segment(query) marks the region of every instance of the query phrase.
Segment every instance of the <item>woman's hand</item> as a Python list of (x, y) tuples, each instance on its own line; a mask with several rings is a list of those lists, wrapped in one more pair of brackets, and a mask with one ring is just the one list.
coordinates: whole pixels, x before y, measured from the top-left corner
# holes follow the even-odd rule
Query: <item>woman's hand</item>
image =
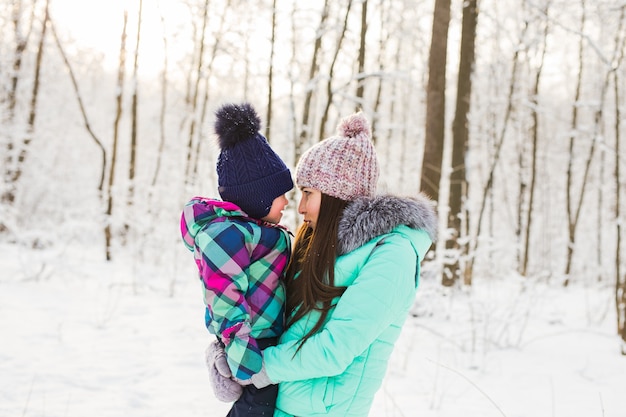
[(266, 371), (264, 364), (262, 368), (258, 373), (252, 375), (249, 379), (245, 380), (241, 380), (234, 378), (235, 381), (244, 386), (253, 384), (257, 389), (259, 389), (275, 384), (269, 377)]

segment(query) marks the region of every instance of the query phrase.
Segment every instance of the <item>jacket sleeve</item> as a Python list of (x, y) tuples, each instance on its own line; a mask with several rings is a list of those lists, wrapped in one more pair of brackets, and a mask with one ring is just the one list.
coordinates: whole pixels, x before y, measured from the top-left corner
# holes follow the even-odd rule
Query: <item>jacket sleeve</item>
[(249, 283), (247, 271), (251, 261), (246, 239), (246, 234), (235, 225), (227, 222), (218, 222), (211, 225), (196, 236), (196, 260), (203, 285), (205, 303), (207, 308), (207, 327), (225, 343), (228, 363), (234, 376), (240, 379), (248, 379), (251, 375), (260, 371), (262, 364), (262, 356), (256, 341), (250, 334), (250, 310), (245, 297)]
[(264, 357), (266, 372), (273, 383), (309, 379), (340, 374), (360, 355), (365, 351), (386, 328), (404, 314), (413, 301), (416, 287), (415, 279), (418, 259), (409, 239), (397, 236), (385, 240), (374, 250), (354, 281), (340, 298), (330, 318), (320, 331), (305, 342), (296, 354), (297, 344), (293, 343), (282, 344), (264, 350)]

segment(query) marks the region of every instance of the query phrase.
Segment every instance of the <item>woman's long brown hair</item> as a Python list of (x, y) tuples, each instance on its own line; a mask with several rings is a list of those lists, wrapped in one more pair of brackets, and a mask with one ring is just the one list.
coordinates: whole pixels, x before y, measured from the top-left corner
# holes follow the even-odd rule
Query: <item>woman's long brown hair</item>
[(288, 325), (291, 325), (313, 310), (318, 310), (321, 314), (316, 324), (301, 340), (298, 349), (302, 347), (304, 342), (321, 329), (331, 309), (333, 299), (342, 295), (346, 288), (334, 286), (334, 267), (337, 256), (338, 226), (340, 219), (347, 204), (344, 200), (332, 197), (322, 193), (319, 213), (315, 229), (309, 228), (307, 224), (303, 224), (299, 229), (296, 235), (293, 253), (286, 272), (287, 305)]

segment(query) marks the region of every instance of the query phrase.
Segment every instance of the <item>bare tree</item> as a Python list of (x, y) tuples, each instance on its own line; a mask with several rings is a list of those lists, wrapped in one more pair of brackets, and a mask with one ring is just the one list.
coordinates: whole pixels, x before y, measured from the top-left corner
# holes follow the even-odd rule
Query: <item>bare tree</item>
[(270, 127), (272, 118), (273, 86), (273, 72), (275, 51), (276, 39), (276, 16), (277, 12), (276, 3), (277, 0), (273, 0), (272, 3), (271, 36), (270, 55), (269, 60), (268, 83), (267, 118), (265, 132), (265, 137), (270, 139)]
[(202, 104), (200, 112), (199, 124), (197, 134), (194, 163), (193, 164), (193, 178), (197, 176), (199, 161), (199, 159), (201, 152), (202, 139), (203, 135), (202, 129), (205, 124), (208, 106), (210, 89), (208, 83), (208, 79), (213, 71), (213, 66), (219, 50), (221, 46), (220, 41), (221, 34), (224, 33), (224, 28), (227, 22), (227, 13), (231, 8), (231, 4), (232, 0), (227, 0), (225, 4), (218, 28), (218, 34), (215, 39), (208, 62), (205, 69), (206, 73), (204, 91)]
[[(620, 165), (624, 162), (620, 160), (621, 122), (619, 83), (620, 79), (616, 70), (613, 74), (614, 85), (615, 113), (615, 174), (616, 190), (615, 213), (616, 235), (616, 248), (615, 265), (616, 282), (615, 291), (617, 323), (617, 330), (622, 340), (622, 354), (626, 356), (626, 274), (622, 274), (621, 266), (622, 262), (622, 235), (621, 192), (622, 184), (621, 179)], [(621, 55), (623, 58), (624, 52), (622, 49)]]
[(612, 62), (610, 74), (612, 73), (613, 83), (615, 121), (614, 129), (615, 141), (615, 166), (614, 170), (615, 192), (614, 212), (615, 216), (616, 238), (615, 261), (615, 302), (617, 322), (617, 332), (622, 341), (622, 355), (626, 355), (626, 273), (622, 273), (622, 236), (623, 232), (622, 227), (623, 222), (622, 205), (622, 190), (623, 184), (621, 178), (622, 174), (620, 168), (624, 163), (621, 153), (621, 140), (622, 122), (621, 115), (620, 76), (622, 73), (618, 70), (622, 65), (624, 60), (626, 44), (626, 34), (624, 23), (626, 8), (622, 7), (620, 13), (620, 26), (617, 32), (615, 41), (616, 47), (615, 51), (616, 53)]
[(206, 31), (208, 22), (209, 8), (209, 0), (205, 0), (202, 15), (202, 27), (198, 38), (195, 42), (198, 47), (197, 54), (197, 58), (195, 70), (195, 75), (193, 75), (193, 82), (189, 84), (192, 87), (188, 96), (189, 98), (190, 112), (192, 116), (188, 132), (187, 153), (185, 175), (185, 181), (189, 184), (191, 175), (193, 168), (192, 156), (193, 158), (195, 131), (197, 122), (197, 115), (198, 99), (200, 92), (200, 83), (203, 78), (204, 52)]
[(525, 234), (523, 240), (523, 248), (519, 271), (522, 276), (526, 276), (528, 272), (529, 253), (535, 195), (536, 189), (537, 165), (537, 151), (539, 139), (539, 117), (538, 102), (540, 81), (544, 64), (547, 46), (547, 42), (549, 31), (549, 21), (547, 18), (548, 14), (549, 2), (547, 3), (543, 12), (546, 17), (545, 21), (540, 54), (536, 70), (531, 100), (531, 117), (532, 121), (531, 130), (530, 181), (528, 193), (528, 206), (526, 210), (525, 229)]
[[(564, 286), (568, 285), (576, 239), (576, 233), (586, 189), (588, 182), (588, 178), (596, 147), (596, 138), (592, 138), (591, 144), (586, 159), (585, 166), (581, 183), (578, 187), (574, 187), (574, 170), (573, 166), (575, 154), (579, 154), (575, 149), (576, 138), (578, 127), (578, 110), (583, 80), (584, 45), (585, 41), (584, 31), (586, 18), (585, 0), (581, 0), (581, 26), (579, 40), (578, 57), (579, 63), (574, 103), (572, 107), (571, 133), (569, 141), (569, 153), (567, 173), (566, 197), (566, 205), (568, 224), (568, 240), (566, 261)], [(573, 192), (575, 188), (580, 188), (580, 193), (577, 202), (573, 201)]]
[[(463, 3), (463, 15), (461, 44), (455, 116), (452, 127), (453, 138), (452, 157), (452, 167), (450, 178), (448, 229), (454, 234), (446, 240), (447, 260), (444, 265), (443, 281), (444, 285), (451, 285), (460, 278), (463, 271), (460, 258), (467, 255), (467, 243), (461, 243), (461, 236), (467, 236), (467, 230), (463, 230), (463, 224), (468, 221), (469, 214), (464, 203), (468, 197), (468, 182), (466, 178), (465, 162), (469, 139), (468, 116), (471, 105), (472, 75), (475, 58), (475, 42), (478, 10), (477, 9), (477, 0), (468, 0)], [(471, 284), (471, 275), (464, 275), (464, 281), (467, 285)]]
[[(399, 100), (390, 100), (388, 112), (390, 114), (390, 118), (389, 122), (394, 126), (397, 124), (402, 131), (402, 138), (406, 138), (406, 121), (396, 122), (397, 115), (396, 114), (396, 105), (399, 104), (398, 108), (403, 106), (399, 103), (395, 102)], [(396, 42), (396, 49), (394, 55), (393, 66), (399, 68), (403, 57), (402, 48), (403, 42)], [(402, 97), (403, 86), (404, 82), (400, 79), (394, 79), (392, 89), (393, 97)], [(388, 145), (384, 147), (385, 155), (385, 160), (389, 161), (391, 156), (390, 152), (392, 147)], [(393, 129), (389, 129), (385, 138), (387, 143), (390, 144), (394, 133)], [(393, 168), (391, 163), (387, 163), (384, 168), (388, 172)], [(405, 16), (400, 14), (400, 20), (399, 25), (402, 27)], [(377, 131), (372, 124), (372, 131), (377, 133)]]
[[(385, 70), (385, 62), (386, 45), (389, 40), (391, 31), (386, 29), (385, 24), (388, 23), (388, 18), (389, 6), (385, 7), (387, 2), (383, 0), (380, 5), (380, 16), (379, 20), (380, 24), (379, 31), (380, 34), (378, 46), (378, 69), (379, 73), (383, 74)], [(373, 105), (374, 110), (371, 125), (372, 132), (374, 132), (372, 139), (375, 146), (378, 138), (378, 127), (379, 111), (381, 104), (381, 102), (384, 80), (383, 76), (378, 80), (378, 84), (376, 90), (375, 99)], [(384, 160), (388, 161), (388, 157)]]
[(109, 172), (107, 192), (107, 205), (105, 214), (107, 218), (105, 229), (105, 253), (107, 261), (112, 259), (111, 252), (112, 234), (112, 230), (111, 226), (114, 200), (113, 195), (113, 187), (115, 180), (115, 171), (117, 159), (117, 152), (119, 133), (119, 126), (123, 111), (123, 98), (125, 74), (126, 48), (126, 32), (128, 17), (127, 11), (124, 11), (124, 19), (121, 40), (117, 79), (116, 98), (116, 109), (113, 127), (113, 138), (111, 154), (111, 160), (109, 168)]
[(15, 115), (15, 109), (17, 102), (16, 98), (19, 81), (19, 76), (22, 65), (24, 52), (26, 48), (33, 29), (35, 5), (36, 7), (36, 1), (33, 1), (30, 17), (28, 21), (28, 27), (25, 34), (22, 31), (22, 24), (23, 4), (22, 0), (13, 0), (11, 12), (11, 20), (13, 25), (15, 40), (15, 46), (12, 69), (10, 79), (10, 85), (8, 95), (7, 117), (9, 121), (12, 121)]
[(350, 13), (352, 4), (352, 0), (349, 0), (346, 9), (344, 16), (343, 24), (341, 28), (334, 54), (332, 58), (328, 74), (326, 78), (326, 103), (322, 112), (320, 120), (319, 137), (320, 142), (326, 135), (326, 126), (329, 115), (329, 110), (332, 103), (334, 94), (332, 86), (332, 82), (334, 78), (335, 67), (337, 63), (337, 59), (341, 50), (342, 43), (345, 38), (348, 24), (348, 20)]
[[(35, 19), (34, 15), (36, 2), (33, 2), (27, 28), (25, 33), (23, 33), (22, 24), (24, 7), (22, 0), (13, 0), (11, 11), (11, 19), (15, 40), (15, 47), (12, 58), (12, 65), (9, 86), (7, 94), (7, 109), (3, 119), (4, 123), (11, 126), (15, 121), (15, 114), (17, 103), (17, 94), (24, 54), (31, 36)], [(3, 191), (0, 202), (8, 204), (12, 204), (15, 199), (17, 188), (17, 180), (21, 175), (22, 168), (19, 163), (17, 154), (21, 154), (25, 152), (23, 139), (21, 144), (17, 143), (12, 131), (15, 129), (8, 129), (9, 138), (8, 136), (4, 170), (4, 180), (6, 189)], [(6, 230), (6, 225), (0, 221), (0, 232)]]
[[(133, 64), (132, 82), (131, 115), (130, 150), (130, 159), (128, 176), (129, 180), (129, 191), (127, 203), (128, 207), (133, 205), (134, 191), (134, 185), (136, 169), (137, 134), (138, 124), (138, 86), (139, 82), (138, 77), (138, 62), (141, 33), (143, 1), (139, 0), (139, 5), (137, 21), (137, 29), (135, 46)], [(130, 227), (126, 221), (125, 228)]]
[(443, 155), (445, 124), (445, 99), (448, 32), (450, 17), (450, 0), (436, 0), (433, 18), (432, 34), (429, 58), (426, 115), (425, 145), (423, 159), (421, 178), (421, 191), (438, 202)]
[[(101, 159), (101, 165), (100, 176), (98, 186), (98, 195), (101, 200), (103, 196), (102, 193), (105, 176), (107, 155), (106, 150), (102, 142), (93, 130), (87, 114), (81, 94), (79, 90), (78, 83), (73, 69), (60, 41), (53, 22), (52, 19), (49, 19), (50, 30), (58, 50), (62, 58), (71, 80), (74, 91), (85, 127), (89, 134), (100, 151)], [(108, 245), (110, 244), (110, 230), (107, 219), (107, 225), (105, 228), (105, 239)], [(107, 259), (110, 259), (108, 248), (107, 246)], [(109, 192), (109, 194), (109, 200), (111, 197)], [(111, 186), (109, 184), (109, 191)]]
[(503, 118), (502, 125), (496, 136), (496, 140), (493, 158), (490, 163), (487, 180), (482, 189), (479, 212), (476, 221), (476, 229), (470, 240), (469, 254), (465, 274), (472, 277), (476, 253), (479, 247), (479, 243), (485, 211), (489, 203), (493, 203), (493, 198), (490, 198), (495, 177), (496, 169), (499, 164), (502, 150), (514, 109), (514, 96), (518, 80), (518, 68), (520, 64), (520, 56), (524, 51), (522, 44), (529, 26), (529, 22), (525, 19), (520, 38), (520, 45), (515, 48), (513, 56), (511, 74), (508, 88), (507, 103)]
[[(605, 62), (607, 68), (599, 92), (598, 104), (594, 113), (593, 134), (593, 141), (602, 142), (605, 135), (604, 128), (605, 124), (604, 120), (605, 116), (606, 97), (609, 91), (613, 73), (620, 67), (622, 58), (620, 55), (626, 41), (624, 38), (620, 39), (624, 28), (624, 9), (622, 6), (619, 24), (616, 33), (614, 43), (614, 47), (610, 61)], [(597, 189), (598, 195), (597, 226), (596, 231), (597, 235), (596, 256), (598, 268), (596, 270), (598, 281), (602, 281), (603, 270), (602, 266), (603, 244), (603, 232), (604, 188), (601, 184)], [(605, 146), (599, 146), (600, 157), (599, 170), (600, 170), (599, 177), (602, 185), (604, 183), (604, 171), (606, 163), (605, 158)]]
[(301, 128), (299, 133), (297, 142), (295, 148), (295, 161), (299, 160), (311, 135), (310, 120), (312, 112), (311, 103), (315, 90), (314, 86), (319, 68), (319, 56), (321, 52), (322, 42), (322, 35), (329, 13), (329, 0), (324, 0), (324, 4), (321, 15), (320, 20), (316, 34), (311, 62), (308, 77), (308, 84), (306, 91), (302, 116)]
[[(201, 55), (194, 50), (190, 57), (190, 63), (186, 68), (187, 70), (185, 74), (185, 104), (189, 107), (193, 101), (193, 88), (195, 84), (194, 77), (194, 73), (197, 73), (198, 61), (200, 59)], [(190, 14), (191, 38), (195, 44), (197, 44), (198, 30), (198, 26), (194, 18), (196, 14), (194, 9), (190, 6), (189, 8)], [(184, 125), (184, 118), (183, 123)], [(181, 130), (182, 132), (182, 125)]]
[[(48, 0), (47, 0), (44, 9), (44, 16), (42, 20), (40, 36), (36, 52), (34, 72), (28, 110), (28, 115), (26, 129), (24, 135), (17, 151), (17, 156), (13, 164), (13, 168), (9, 177), (9, 189), (6, 196), (6, 201), (12, 203), (15, 197), (16, 185), (21, 177), (25, 168), (25, 163), (28, 157), (30, 145), (35, 135), (35, 125), (37, 113), (37, 106), (39, 97), (39, 93), (41, 74), (43, 67), (43, 60), (49, 15), (48, 10)], [(10, 105), (15, 105), (14, 98), (10, 101)]]
[(357, 81), (356, 98), (357, 102), (356, 107), (357, 112), (361, 108), (363, 108), (364, 87), (365, 77), (364, 79), (365, 63), (366, 40), (367, 30), (367, 9), (368, 1), (364, 0), (362, 2), (361, 23), (359, 51), (358, 56), (358, 72), (359, 77)]
[(151, 185), (154, 188), (156, 184), (160, 170), (164, 147), (165, 141), (165, 126), (167, 103), (168, 75), (168, 44), (165, 26), (165, 20), (161, 12), (160, 18), (163, 29), (163, 47), (164, 51), (163, 58), (163, 69), (161, 73), (161, 103), (159, 117), (159, 124), (160, 138), (158, 147), (158, 151), (156, 163)]
[(49, 17), (49, 0), (46, 0), (44, 11), (44, 17), (42, 23), (42, 27), (36, 55), (35, 68), (35, 72), (33, 80), (29, 110), (29, 114), (27, 124), (28, 128), (27, 137), (24, 141), (24, 145), (18, 158), (18, 164), (22, 165), (26, 156), (28, 145), (30, 144), (35, 128), (35, 122), (37, 114), (37, 104), (39, 96), (40, 78), (43, 66), (42, 64)]
[(73, 88), (79, 107), (84, 124), (86, 129), (100, 151), (101, 159), (101, 168), (100, 177), (98, 185), (99, 197), (102, 198), (102, 194), (106, 167), (106, 150), (102, 142), (98, 137), (93, 130), (87, 114), (81, 94), (79, 90), (78, 83), (74, 71), (58, 37), (53, 20), (49, 20), (50, 29), (56, 45), (70, 76)]

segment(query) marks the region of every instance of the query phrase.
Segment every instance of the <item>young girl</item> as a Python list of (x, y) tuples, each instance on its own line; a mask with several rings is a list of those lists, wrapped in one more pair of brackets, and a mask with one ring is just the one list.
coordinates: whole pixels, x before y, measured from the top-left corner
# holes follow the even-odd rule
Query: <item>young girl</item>
[[(211, 369), (218, 368), (223, 373), (245, 381), (262, 369), (261, 350), (276, 343), (284, 328), (285, 291), (282, 277), (290, 256), (290, 237), (287, 231), (278, 225), (287, 202), (285, 194), (294, 187), (290, 171), (259, 132), (260, 120), (252, 107), (245, 103), (241, 105), (226, 105), (217, 110), (215, 128), (221, 150), (217, 163), (218, 187), (221, 200), (196, 197), (187, 203), (182, 213), (181, 228), (184, 243), (193, 253), (202, 283), (206, 308), (205, 319), (209, 332), (217, 336), (218, 341), (210, 346), (207, 355)], [(259, 389), (250, 384), (243, 389), (229, 380), (221, 380), (222, 384), (213, 388), (217, 397), (225, 401), (235, 401), (228, 417), (271, 415), (274, 410), (277, 386), (273, 385)], [(225, 356), (214, 356), (220, 345), (225, 348)], [(212, 383), (216, 381), (217, 373), (210, 373)]]
[(279, 344), (263, 351), (264, 369), (249, 380), (257, 386), (279, 382), (279, 392), (274, 416), (283, 417), (366, 417), (385, 374), (388, 361), (414, 298), (419, 278), (420, 264), (435, 238), (437, 222), (432, 202), (425, 197), (405, 198), (388, 195), (375, 195), (379, 170), (368, 121), (360, 112), (343, 120), (338, 129), (338, 134), (315, 145), (303, 155), (296, 169), (296, 182), (302, 193), (299, 209), (305, 220), (296, 237), (291, 262), (287, 271), (288, 329), (281, 335)]

